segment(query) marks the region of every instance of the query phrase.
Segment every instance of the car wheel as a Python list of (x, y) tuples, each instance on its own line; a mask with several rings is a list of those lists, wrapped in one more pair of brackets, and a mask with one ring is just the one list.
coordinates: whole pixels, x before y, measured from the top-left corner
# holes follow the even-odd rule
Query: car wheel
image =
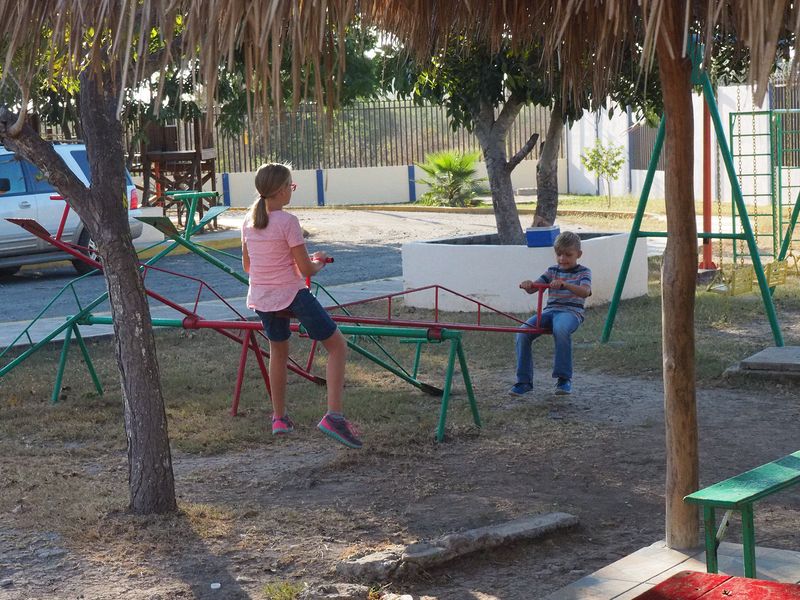
[[(78, 241), (78, 245), (86, 249), (83, 253), (93, 260), (101, 262), (101, 258), (97, 251), (96, 243), (91, 238), (87, 229), (84, 229), (81, 233)], [(73, 260), (72, 263), (76, 271), (81, 275), (86, 274), (94, 270), (94, 268), (88, 264), (79, 260)]]
[(14, 266), (12, 267), (4, 267), (0, 268), (0, 278), (7, 277), (11, 277), (19, 271), (21, 267), (19, 266)]

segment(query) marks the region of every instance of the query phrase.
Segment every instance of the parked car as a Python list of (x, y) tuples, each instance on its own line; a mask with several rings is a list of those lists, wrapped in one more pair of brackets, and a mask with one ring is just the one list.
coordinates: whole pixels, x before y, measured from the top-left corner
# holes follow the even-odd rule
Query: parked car
[[(15, 224), (8, 222), (6, 218), (31, 218), (37, 221), (54, 236), (58, 231), (65, 208), (65, 200), (49, 183), (38, 168), (0, 146), (0, 224), (0, 277), (14, 275), (22, 266), (69, 259), (78, 273), (83, 274), (93, 269), (89, 266), (31, 234)], [(53, 147), (74, 173), (88, 186), (90, 180), (90, 171), (86, 148), (83, 144), (57, 143)], [(97, 259), (96, 247), (87, 230), (74, 210), (70, 210), (65, 223), (61, 239), (88, 248), (88, 256)], [(129, 174), (126, 170), (128, 208), (130, 229), (134, 239), (141, 235), (143, 224), (133, 218), (139, 215), (138, 194)]]

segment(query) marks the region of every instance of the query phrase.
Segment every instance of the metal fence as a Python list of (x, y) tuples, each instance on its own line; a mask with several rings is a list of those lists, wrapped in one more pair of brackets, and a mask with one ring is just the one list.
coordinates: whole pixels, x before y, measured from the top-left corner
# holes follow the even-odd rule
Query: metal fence
[[(657, 128), (652, 127), (645, 123), (633, 127), (629, 133), (630, 155), (630, 168), (634, 170), (647, 170), (655, 145), (655, 141), (657, 132)], [(665, 154), (663, 151), (658, 159), (657, 170), (663, 170), (665, 165)]]
[[(289, 162), (297, 169), (403, 166), (424, 161), (427, 154), (447, 150), (462, 152), (481, 151), (475, 134), (461, 127), (451, 128), (445, 107), (398, 101), (371, 101), (340, 108), (330, 120), (312, 104), (303, 104), (296, 109), (281, 111), (279, 123), (273, 116), (267, 131), (262, 113), (254, 113), (252, 121), (246, 116), (243, 133), (233, 136), (219, 128), (218, 119), (214, 119), (213, 142), (205, 145), (216, 149), (216, 172), (244, 172), (256, 170), (260, 164), (270, 161)], [(533, 133), (539, 133), (539, 142), (525, 159), (537, 161), (549, 124), (550, 109), (538, 106), (526, 106), (521, 109), (508, 135), (507, 147), (508, 157), (513, 156), (527, 141)], [(135, 129), (129, 127), (125, 133), (125, 142), (128, 153), (128, 166), (132, 172), (140, 172), (141, 137)], [(170, 123), (176, 130), (177, 150), (194, 150), (194, 130), (191, 122)], [(58, 125), (44, 127), (42, 133), (47, 140), (66, 140), (64, 133)], [(562, 135), (561, 159), (564, 155), (566, 129)]]
[[(637, 170), (646, 170), (655, 144), (656, 128), (644, 124), (635, 126), (629, 133), (630, 153), (630, 160), (631, 168)], [(769, 105), (771, 110), (795, 110), (800, 109), (800, 85), (783, 75), (773, 76), (769, 86)], [(783, 145), (787, 147), (800, 148), (800, 114), (786, 114), (784, 118), (784, 126), (782, 132), (784, 137)], [(800, 166), (800, 153), (786, 153), (782, 158), (785, 166)], [(657, 169), (663, 170), (665, 155), (663, 152), (659, 159)]]
[[(289, 161), (295, 169), (346, 168), (406, 165), (424, 161), (427, 154), (445, 150), (463, 152), (480, 150), (476, 137), (464, 128), (451, 128), (444, 107), (389, 101), (376, 101), (352, 105), (341, 109), (330, 120), (312, 105), (302, 105), (295, 110), (282, 111), (279, 122), (272, 118), (267, 135), (262, 113), (254, 115), (252, 123), (248, 120), (244, 134), (232, 136), (217, 128), (214, 133), (217, 156), (217, 170), (221, 172), (254, 171), (263, 161)], [(549, 121), (549, 109), (528, 105), (521, 110), (508, 136), (508, 156), (517, 152), (533, 133), (538, 133), (543, 144)], [(538, 160), (539, 144), (526, 158)]]

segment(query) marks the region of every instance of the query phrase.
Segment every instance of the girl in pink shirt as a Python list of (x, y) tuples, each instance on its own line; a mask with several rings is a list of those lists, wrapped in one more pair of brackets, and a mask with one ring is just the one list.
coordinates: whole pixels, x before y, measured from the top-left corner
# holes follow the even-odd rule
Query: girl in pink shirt
[(271, 398), (273, 407), (272, 434), (284, 434), (293, 431), (294, 425), (287, 413), (285, 403), (290, 331), (290, 313), (299, 320), (310, 337), (321, 342), (328, 352), (326, 373), (328, 411), (317, 426), (321, 431), (348, 447), (357, 449), (363, 446), (357, 432), (343, 416), (342, 400), (347, 349), (346, 341), (333, 320), (306, 287), (304, 278), (317, 274), (326, 264), (327, 253), (316, 252), (308, 256), (298, 218), (282, 210), (290, 201), (296, 185), (292, 181), (291, 170), (285, 164), (270, 163), (260, 166), (254, 182), (260, 197), (252, 205), (242, 225), (242, 262), (244, 271), (249, 274), (247, 305), (259, 315), (269, 342), (270, 351), (269, 370)]

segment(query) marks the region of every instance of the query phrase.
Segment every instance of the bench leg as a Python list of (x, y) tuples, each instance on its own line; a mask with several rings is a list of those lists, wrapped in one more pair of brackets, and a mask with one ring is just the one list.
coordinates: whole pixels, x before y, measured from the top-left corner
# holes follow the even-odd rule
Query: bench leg
[(741, 511), (742, 523), (742, 534), (744, 558), (744, 573), (746, 578), (756, 578), (755, 544), (754, 533), (753, 508), (751, 503), (742, 507)]
[(707, 573), (718, 573), (718, 565), (715, 510), (713, 506), (704, 505), (703, 509), (704, 515), (705, 545), (707, 569)]

